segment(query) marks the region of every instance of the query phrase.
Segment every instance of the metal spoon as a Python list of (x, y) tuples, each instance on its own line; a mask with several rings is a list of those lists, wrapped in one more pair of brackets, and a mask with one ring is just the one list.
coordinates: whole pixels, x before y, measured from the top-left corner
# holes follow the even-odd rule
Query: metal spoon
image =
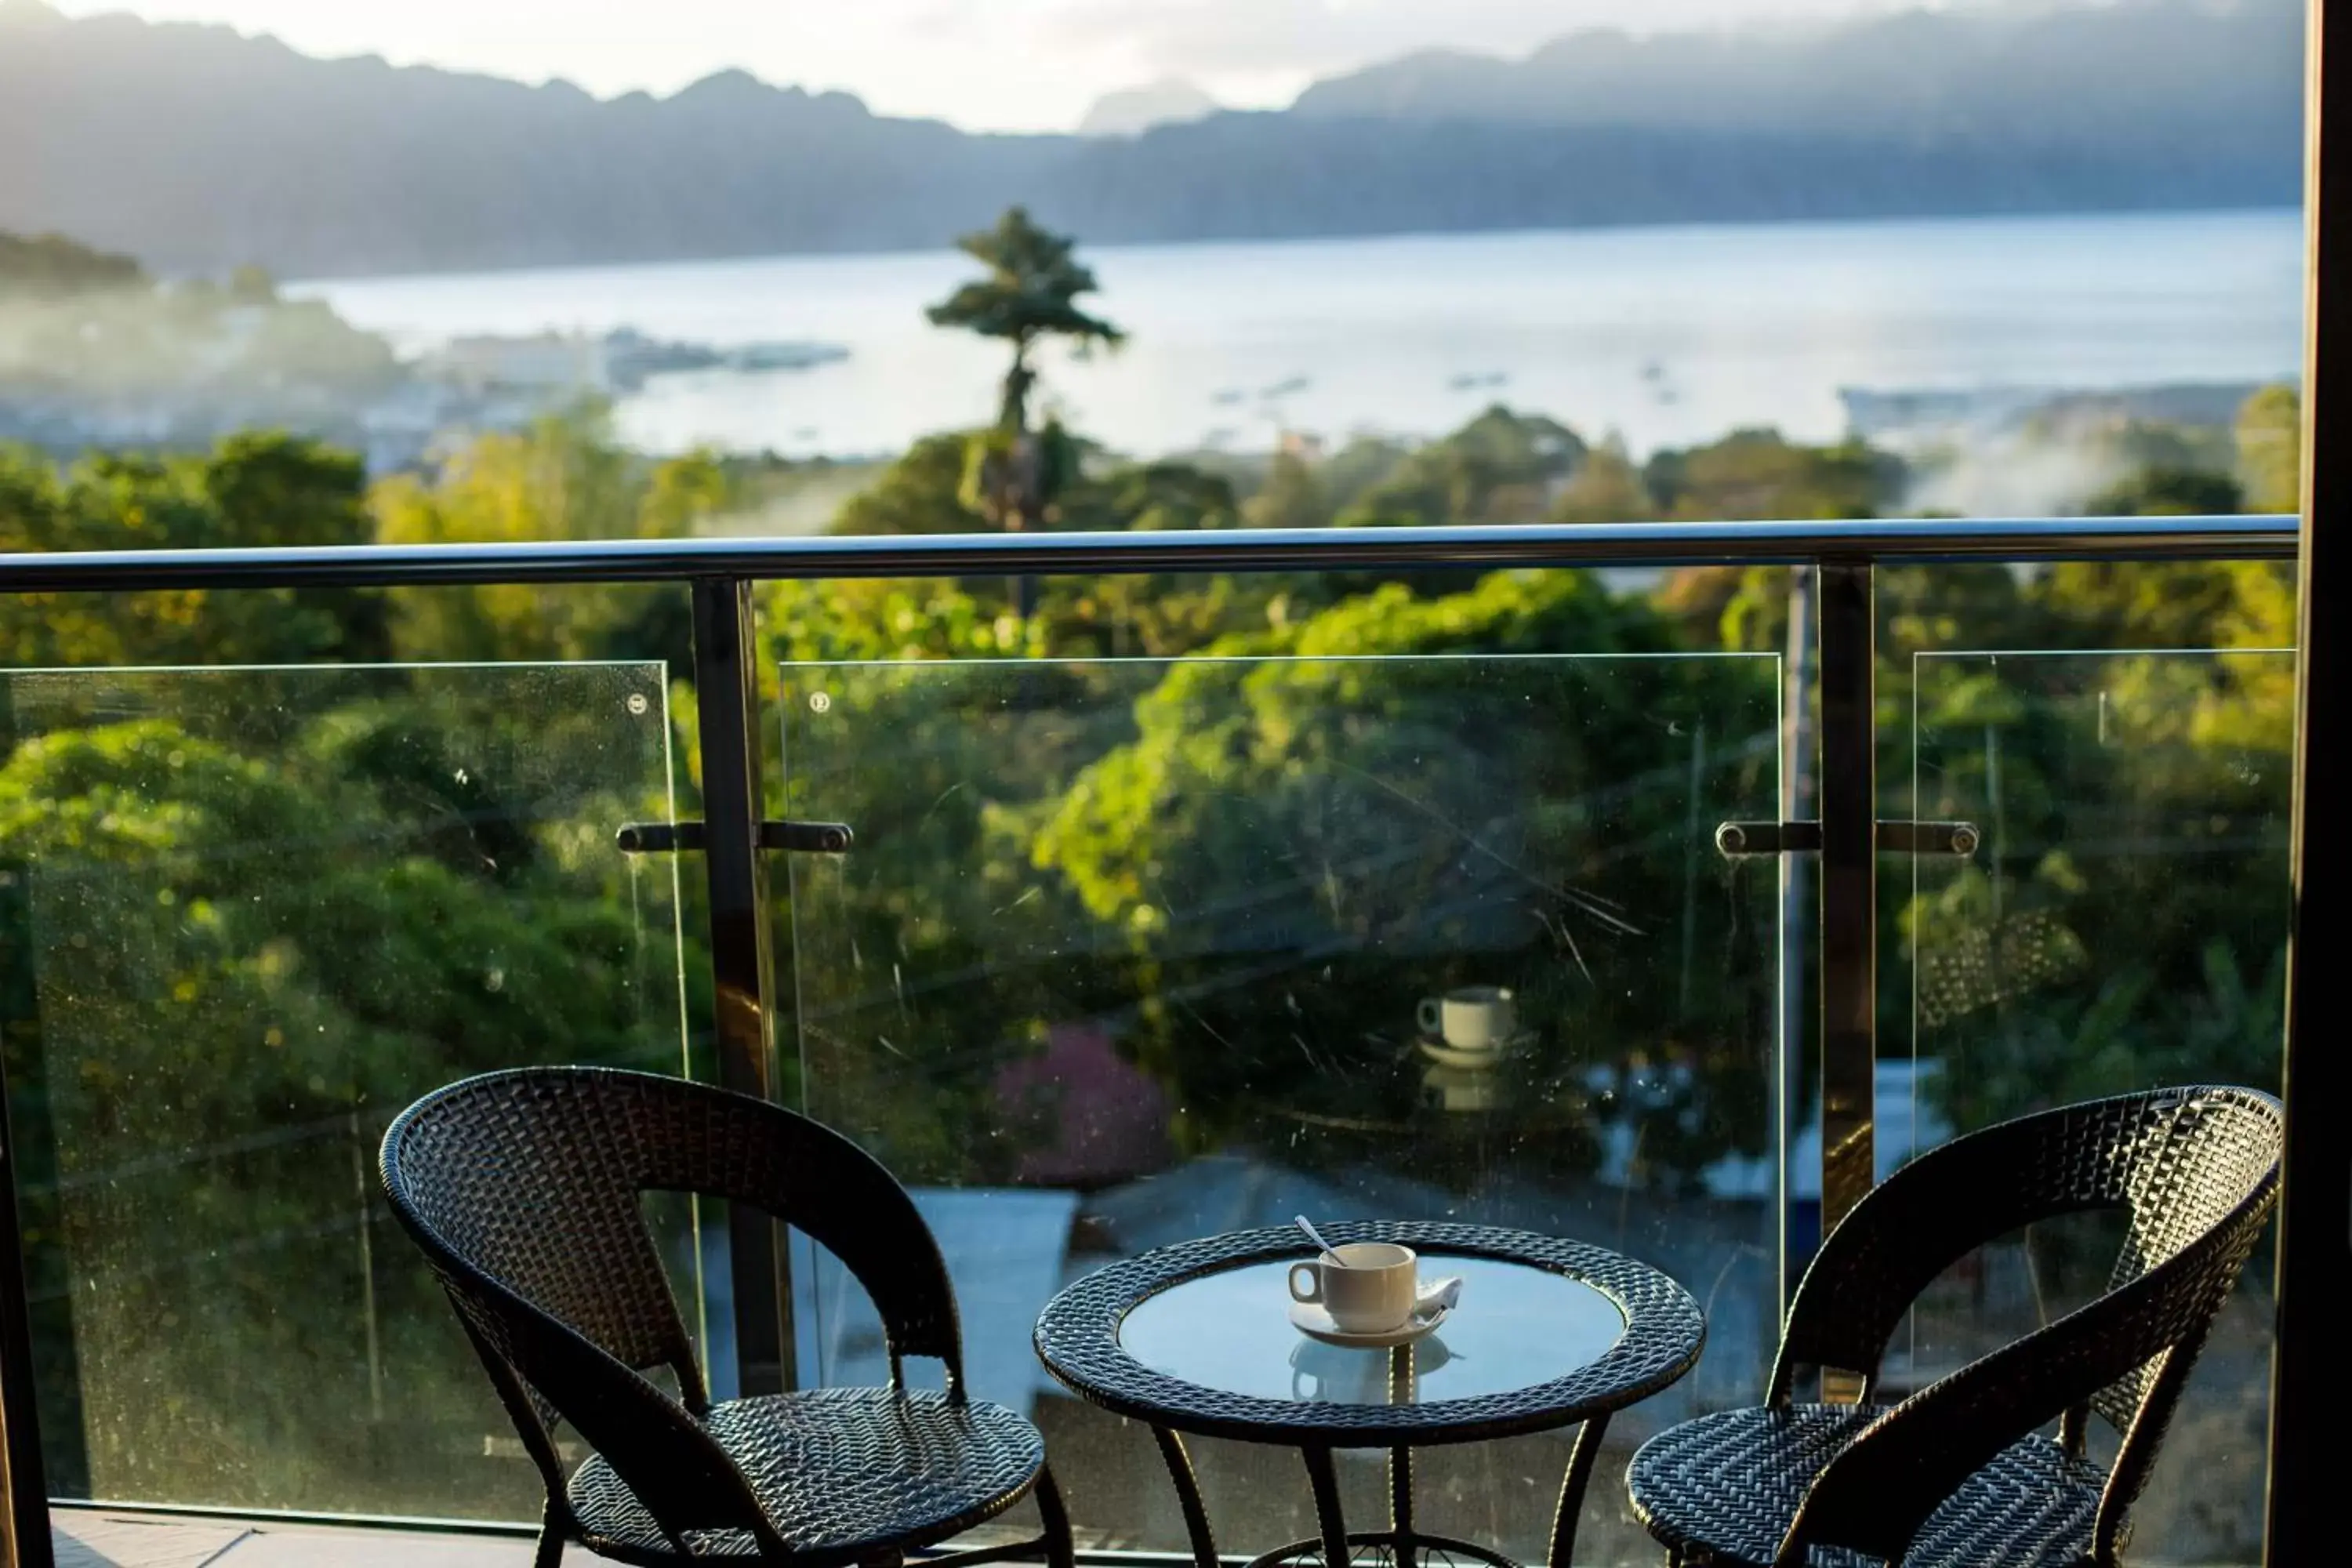
[(1295, 1216), (1295, 1224), (1326, 1254), (1336, 1256), (1336, 1248), (1325, 1239), (1303, 1213)]

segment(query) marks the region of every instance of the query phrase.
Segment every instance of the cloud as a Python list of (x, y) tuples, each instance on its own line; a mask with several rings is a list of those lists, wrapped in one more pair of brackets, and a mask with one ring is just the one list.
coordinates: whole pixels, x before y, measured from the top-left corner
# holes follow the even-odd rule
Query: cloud
[(1173, 75), (1211, 81), (1221, 78), (1285, 75), (1302, 79), (1348, 70), (1416, 50), (1443, 47), (1516, 57), (1570, 33), (1603, 26), (1644, 34), (1899, 8), (1905, 0), (1064, 0), (1052, 26), (1071, 47), (1128, 56), (1139, 75)]
[(1434, 45), (1517, 53), (1575, 27), (1577, 9), (1551, 0), (1453, 0), (1439, 5), (1425, 0), (1118, 0), (1069, 5), (1061, 16), (1059, 31), (1076, 45), (1122, 47), (1156, 68), (1190, 75), (1291, 71), (1317, 73)]

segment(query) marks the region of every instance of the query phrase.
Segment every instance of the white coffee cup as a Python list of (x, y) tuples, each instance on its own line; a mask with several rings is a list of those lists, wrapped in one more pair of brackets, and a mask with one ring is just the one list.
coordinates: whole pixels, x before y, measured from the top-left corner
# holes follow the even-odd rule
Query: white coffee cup
[(1425, 998), (1419, 1005), (1419, 1022), (1423, 1032), (1439, 1036), (1449, 1047), (1466, 1051), (1499, 1050), (1514, 1037), (1516, 1021), (1513, 993), (1508, 987), (1478, 985), (1450, 990), (1441, 997)]
[(1287, 1280), (1294, 1300), (1321, 1305), (1338, 1328), (1349, 1333), (1379, 1333), (1401, 1328), (1414, 1312), (1417, 1285), (1417, 1256), (1410, 1247), (1386, 1243), (1349, 1243), (1320, 1255), (1315, 1262), (1292, 1265)]

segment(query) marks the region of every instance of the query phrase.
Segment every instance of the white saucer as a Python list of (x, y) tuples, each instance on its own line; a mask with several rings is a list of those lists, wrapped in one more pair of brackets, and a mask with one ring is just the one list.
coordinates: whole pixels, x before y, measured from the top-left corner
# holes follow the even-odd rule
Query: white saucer
[(1454, 1308), (1446, 1306), (1417, 1310), (1415, 1315), (1399, 1328), (1372, 1333), (1355, 1333), (1339, 1329), (1320, 1304), (1295, 1301), (1290, 1304), (1289, 1318), (1295, 1328), (1318, 1342), (1344, 1348), (1385, 1349), (1411, 1343), (1435, 1331), (1448, 1319)]
[(1517, 1048), (1532, 1037), (1531, 1034), (1522, 1033), (1496, 1047), (1479, 1049), (1467, 1049), (1425, 1037), (1418, 1041), (1419, 1048), (1425, 1057), (1439, 1065), (1467, 1068), (1488, 1068), (1498, 1064), (1515, 1053)]

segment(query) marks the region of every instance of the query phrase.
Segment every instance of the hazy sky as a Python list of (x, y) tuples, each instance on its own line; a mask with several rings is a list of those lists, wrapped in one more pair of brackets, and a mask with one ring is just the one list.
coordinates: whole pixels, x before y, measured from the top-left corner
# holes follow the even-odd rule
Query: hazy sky
[(1098, 95), (1167, 76), (1188, 77), (1233, 106), (1279, 106), (1312, 78), (1430, 45), (1516, 54), (1580, 26), (1609, 26), (1650, 31), (1894, 7), (1900, 0), (54, 0), (73, 14), (129, 10), (154, 19), (209, 21), (274, 35), (309, 54), (381, 54), (398, 63), (426, 62), (539, 81), (560, 75), (603, 95), (640, 88), (665, 93), (720, 68), (740, 67), (775, 82), (853, 90), (883, 113), (939, 116), (974, 129), (1061, 129), (1072, 126)]

